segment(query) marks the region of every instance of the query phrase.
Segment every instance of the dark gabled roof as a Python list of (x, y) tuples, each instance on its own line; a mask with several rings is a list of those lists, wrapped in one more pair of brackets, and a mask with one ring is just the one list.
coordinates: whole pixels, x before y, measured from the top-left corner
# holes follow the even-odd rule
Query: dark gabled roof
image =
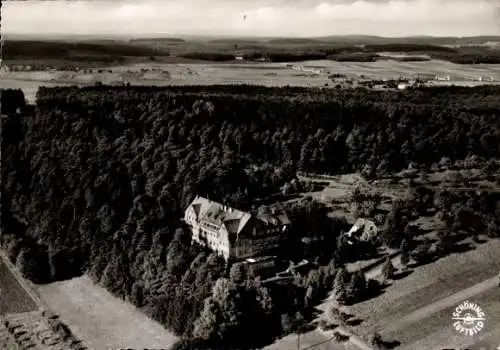
[(226, 206), (217, 202), (215, 202), (203, 197), (197, 196), (190, 205), (196, 214), (198, 220), (207, 222), (219, 226), (225, 226), (229, 233), (239, 234), (251, 218), (251, 214)]
[(255, 216), (247, 212), (241, 211), (203, 197), (197, 196), (190, 205), (197, 217), (198, 221), (212, 224), (221, 227), (225, 227), (228, 233), (238, 235), (248, 227), (247, 232), (251, 232), (255, 226), (249, 227), (249, 225), (266, 226), (281, 226), (290, 224), (286, 213), (282, 211), (271, 213), (258, 214)]

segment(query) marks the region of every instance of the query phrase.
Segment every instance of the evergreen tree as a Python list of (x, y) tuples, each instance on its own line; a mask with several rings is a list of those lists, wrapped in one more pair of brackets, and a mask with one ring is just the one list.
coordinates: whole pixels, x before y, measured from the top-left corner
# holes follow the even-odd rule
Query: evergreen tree
[(391, 257), (387, 257), (383, 266), (382, 267), (382, 276), (385, 281), (393, 278), (395, 273), (395, 269), (390, 258)]
[(17, 257), (16, 264), (17, 269), (21, 272), (22, 275), (28, 279), (37, 281), (38, 277), (37, 264), (32, 250), (23, 247)]
[(236, 263), (231, 266), (230, 271), (230, 278), (234, 283), (239, 284), (243, 283), (247, 278), (247, 271), (245, 265), (242, 263)]
[(345, 266), (341, 266), (337, 271), (334, 281), (333, 288), (333, 292), (336, 296), (346, 288), (348, 283), (350, 279), (350, 275)]
[(401, 254), (400, 259), (401, 263), (405, 269), (407, 267), (410, 261), (410, 250), (408, 242), (405, 238), (401, 243), (401, 248), (400, 246)]
[(492, 219), (489, 223), (486, 229), (485, 234), (490, 238), (495, 238), (500, 237), (500, 231), (496, 222)]
[(367, 283), (365, 275), (363, 271), (356, 271), (352, 276), (347, 288), (348, 292), (348, 300), (351, 300), (352, 302), (356, 302), (363, 299), (365, 297), (367, 290)]

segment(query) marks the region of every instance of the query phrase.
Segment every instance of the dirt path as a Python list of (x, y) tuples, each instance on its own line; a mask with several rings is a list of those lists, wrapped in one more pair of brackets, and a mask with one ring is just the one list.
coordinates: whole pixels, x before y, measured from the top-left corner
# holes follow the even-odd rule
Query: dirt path
[[(403, 318), (394, 323), (383, 325), (381, 327), (385, 332), (392, 333), (404, 328), (411, 324), (415, 324), (429, 316), (444, 309), (455, 306), (460, 303), (476, 295), (498, 287), (498, 277), (496, 276), (468, 288), (460, 291), (445, 298), (425, 306), (407, 315)], [(349, 335), (351, 343), (362, 350), (373, 350), (369, 343), (352, 333), (343, 328), (339, 327), (335, 329), (345, 334)], [(365, 274), (367, 278), (374, 278), (381, 274), (382, 265), (379, 265), (369, 270)], [(332, 306), (337, 306), (331, 295), (322, 307), (325, 311)], [(397, 267), (401, 266), (399, 256), (391, 259), (393, 264)], [(345, 307), (339, 306), (339, 310), (347, 311)], [(329, 318), (329, 313), (326, 311), (326, 317)], [(334, 324), (334, 320), (329, 320)]]
[(432, 314), (447, 308), (452, 307), (478, 294), (498, 287), (498, 277), (494, 277), (489, 279), (461, 291), (450, 296), (428, 305), (413, 312), (400, 319), (395, 323), (383, 326), (384, 332), (393, 332), (406, 327), (410, 324), (416, 323), (421, 320)]
[[(354, 345), (361, 350), (373, 350), (373, 347), (367, 342), (358, 336), (350, 332), (342, 327), (338, 327), (334, 330), (349, 336), (349, 342)], [(337, 305), (332, 294), (330, 294), (326, 301), (317, 308), (325, 311), (325, 315), (327, 319), (329, 319), (332, 324), (336, 321), (331, 319), (328, 311), (329, 307), (335, 306), (341, 310), (346, 311), (345, 307)], [(371, 268), (365, 272), (366, 278), (375, 278), (381, 274), (384, 261), (379, 264)], [(400, 254), (392, 258), (391, 260), (394, 266), (397, 268), (401, 266), (400, 261)]]

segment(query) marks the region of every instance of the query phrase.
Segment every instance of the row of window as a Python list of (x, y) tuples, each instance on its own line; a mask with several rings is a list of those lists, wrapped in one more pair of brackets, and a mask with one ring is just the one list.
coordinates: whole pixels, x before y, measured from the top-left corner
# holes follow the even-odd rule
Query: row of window
[(218, 230), (219, 228), (218, 226), (210, 223), (204, 222), (203, 223), (202, 221), (201, 226), (208, 228), (212, 230)]
[(216, 232), (208, 230), (207, 230), (203, 228), (200, 228), (201, 233), (206, 237), (209, 237), (214, 239), (218, 239), (219, 237), (219, 233), (215, 231)]

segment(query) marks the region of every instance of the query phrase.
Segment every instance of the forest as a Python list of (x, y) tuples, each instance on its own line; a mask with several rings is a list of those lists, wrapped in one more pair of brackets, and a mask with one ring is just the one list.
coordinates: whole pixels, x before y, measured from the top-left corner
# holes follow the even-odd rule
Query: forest
[(3, 47), (5, 57), (9, 57), (9, 59), (23, 59), (36, 58), (40, 59), (61, 58), (72, 58), (82, 56), (92, 56), (96, 57), (101, 56), (133, 56), (168, 55), (168, 52), (155, 50), (147, 47), (130, 45), (125, 43), (111, 41), (81, 42), (47, 41), (34, 41), (6, 40)]
[[(245, 210), (256, 211), (259, 201), (280, 192), (296, 179), (296, 171), (335, 174), (359, 171), (371, 179), (411, 167), (426, 170), (445, 159), (449, 162), (475, 157), (480, 163), (500, 156), (500, 87), (488, 86), (473, 88), (450, 87), (413, 89), (404, 91), (374, 91), (363, 88), (344, 90), (242, 86), (130, 87), (95, 86), (39, 88), (36, 106), (26, 106), (21, 91), (6, 90), (2, 96), (2, 139), (2, 248), (25, 276), (40, 284), (86, 274), (116, 295), (131, 302), (183, 338), (178, 348), (255, 348), (284, 333), (293, 331), (312, 314), (312, 307), (334, 286), (347, 294), (342, 297), (347, 304), (364, 299), (372, 286), (361, 274), (349, 276), (342, 266), (352, 257), (339, 235), (349, 227), (345, 221), (328, 217), (324, 205), (308, 200), (285, 204), (293, 226), (280, 256), (297, 262), (306, 257), (318, 266), (309, 274), (296, 279), (291, 285), (265, 285), (245, 274), (238, 264), (226, 266), (221, 258), (190, 242), (190, 234), (180, 221), (184, 209), (197, 193)], [(473, 219), (478, 229), (497, 232), (490, 219), (500, 212), (497, 196), (444, 193), (431, 200), (399, 203), (389, 215), (384, 241), (391, 246), (402, 246), (425, 259), (426, 248), (412, 246), (412, 234), (402, 218), (411, 216), (413, 211), (424, 211), (433, 201), (446, 212), (450, 227), (460, 231)], [(303, 249), (302, 238), (311, 238), (314, 243)]]
[[(407, 41), (394, 39), (375, 44), (369, 38), (358, 43), (334, 39), (317, 41), (309, 39), (278, 39), (266, 41), (250, 41), (242, 39), (202, 41), (194, 41), (175, 38), (145, 38), (128, 40), (86, 40), (71, 42), (62, 41), (6, 40), (4, 46), (4, 58), (10, 64), (27, 64), (39, 67), (48, 62), (57, 67), (72, 63), (93, 65), (98, 62), (104, 66), (150, 60), (177, 62), (188, 61), (227, 62), (234, 61), (236, 55), (241, 55), (246, 61), (263, 60), (271, 62), (292, 62), (314, 60), (330, 60), (344, 62), (372, 62), (388, 58), (376, 54), (381, 52), (408, 53), (428, 56), (432, 59), (443, 60), (458, 64), (500, 64), (500, 50), (483, 46), (479, 43), (475, 46), (464, 46), (450, 47), (428, 43), (421, 43), (416, 39)], [(447, 41), (443, 38), (443, 45), (456, 40)]]

